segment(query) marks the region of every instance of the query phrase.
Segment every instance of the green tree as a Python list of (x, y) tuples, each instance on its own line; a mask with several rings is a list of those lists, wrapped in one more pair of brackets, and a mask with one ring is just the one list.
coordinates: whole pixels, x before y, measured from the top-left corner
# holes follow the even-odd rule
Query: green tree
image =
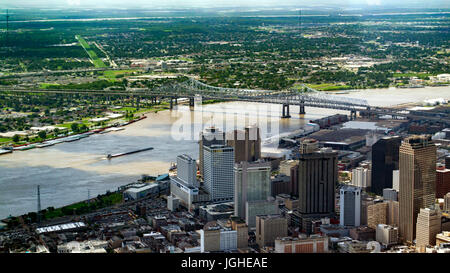
[(82, 124), (80, 128), (81, 133), (82, 132), (84, 132), (88, 131), (89, 128), (84, 124)]
[(74, 132), (78, 132), (79, 130), (79, 124), (77, 123), (72, 123), (71, 126), (71, 130)]
[(17, 143), (18, 141), (19, 143), (20, 137), (20, 136), (16, 134), (12, 137), (13, 142)]
[(38, 132), (38, 136), (43, 140), (46, 139), (47, 135), (46, 131), (43, 130)]

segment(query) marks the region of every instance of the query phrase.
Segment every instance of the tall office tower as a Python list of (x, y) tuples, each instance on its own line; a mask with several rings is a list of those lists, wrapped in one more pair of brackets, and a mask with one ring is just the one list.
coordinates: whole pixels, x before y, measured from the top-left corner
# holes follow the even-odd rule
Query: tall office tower
[(286, 237), (288, 233), (288, 223), (286, 218), (278, 214), (271, 215), (260, 215), (256, 217), (256, 241), (260, 248), (267, 246), (274, 246), (275, 239), (279, 237)]
[(212, 145), (210, 146), (203, 146), (204, 156), (204, 186), (210, 195), (211, 201), (218, 201), (233, 200), (234, 194), (234, 175), (233, 171), (234, 165), (234, 148), (222, 145)]
[(399, 154), (399, 149), (401, 142), (401, 138), (397, 136), (393, 137), (384, 137), (377, 141), (372, 147), (372, 164), (371, 177), (372, 175), (371, 184), (371, 191), (377, 194), (381, 195), (384, 188), (393, 188), (393, 179), (392, 175), (394, 170), (398, 170)]
[(436, 192), (436, 147), (432, 141), (430, 135), (422, 136), (412, 136), (405, 139), (400, 146), (399, 158), (400, 176), (399, 203), (399, 234), (401, 242), (412, 243), (415, 237), (417, 216), (419, 212), (420, 208), (427, 208), (434, 205)]
[(450, 190), (450, 169), (446, 169), (442, 170), (436, 170), (436, 198), (443, 198), (445, 194), (447, 194)]
[(217, 128), (212, 126), (207, 128), (202, 132), (200, 132), (199, 141), (199, 168), (200, 174), (203, 178), (204, 161), (203, 152), (203, 146), (220, 145), (225, 145), (225, 133), (221, 131), (221, 130)]
[(367, 168), (359, 167), (352, 169), (352, 185), (358, 187), (363, 188), (367, 188), (371, 186), (371, 170)]
[(300, 154), (307, 154), (312, 153), (317, 150), (318, 150), (318, 146), (319, 142), (317, 140), (309, 138), (308, 138), (301, 141), (299, 150)]
[(345, 226), (353, 226), (357, 227), (360, 226), (361, 208), (361, 188), (357, 187), (345, 186), (340, 190), (340, 225)]
[(234, 192), (235, 212), (235, 216), (239, 217), (242, 219), (246, 219), (246, 201), (267, 200), (271, 193), (271, 181), (270, 177), (271, 171), (271, 162), (250, 162), (242, 161), (240, 164), (236, 163), (234, 167), (234, 179), (235, 183)]
[(250, 161), (255, 161), (261, 158), (261, 140), (260, 131), (258, 127), (254, 126), (248, 126), (243, 130), (235, 130), (231, 132), (227, 133), (226, 139), (227, 145), (234, 148), (235, 152), (235, 163), (239, 163), (243, 161), (252, 162)]
[(196, 160), (190, 157), (189, 155), (184, 154), (182, 155), (177, 156), (177, 177), (181, 180), (187, 185), (197, 187), (199, 186), (197, 180), (197, 167)]
[(444, 211), (449, 212), (450, 212), (450, 192), (448, 193), (444, 196)]
[(416, 247), (434, 246), (436, 243), (436, 235), (441, 232), (441, 214), (439, 209), (429, 208), (421, 208), (417, 218), (417, 224), (416, 231), (417, 229), (416, 243)]
[(318, 151), (299, 155), (298, 178), (299, 197), (300, 203), (298, 212), (304, 216), (309, 215), (312, 217), (328, 217), (335, 214), (335, 192), (338, 179), (338, 174), (337, 165), (338, 161), (337, 157), (337, 153), (329, 148), (323, 148)]

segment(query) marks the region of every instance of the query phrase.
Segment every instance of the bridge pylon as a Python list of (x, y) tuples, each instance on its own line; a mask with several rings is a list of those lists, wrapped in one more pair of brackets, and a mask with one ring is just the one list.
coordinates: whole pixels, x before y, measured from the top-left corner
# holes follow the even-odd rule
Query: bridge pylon
[(283, 104), (282, 107), (282, 117), (280, 118), (289, 118), (291, 117), (289, 111), (289, 104)]
[(190, 97), (189, 100), (189, 107), (192, 112), (194, 110), (195, 102), (194, 97)]
[(306, 114), (305, 109), (304, 102), (302, 102), (299, 107), (300, 108), (299, 111), (300, 116), (301, 115), (305, 115)]

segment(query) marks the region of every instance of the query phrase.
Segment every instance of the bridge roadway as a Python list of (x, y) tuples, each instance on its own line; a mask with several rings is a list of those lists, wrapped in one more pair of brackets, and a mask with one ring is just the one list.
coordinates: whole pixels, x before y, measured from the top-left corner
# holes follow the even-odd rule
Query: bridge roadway
[(299, 114), (305, 114), (305, 107), (314, 107), (350, 111), (352, 118), (356, 117), (357, 112), (367, 115), (390, 115), (396, 118), (400, 117), (416, 119), (423, 119), (433, 121), (442, 121), (450, 124), (450, 118), (449, 114), (439, 113), (430, 114), (430, 112), (422, 111), (417, 111), (411, 112), (405, 109), (396, 109), (384, 107), (371, 107), (366, 100), (326, 94), (303, 85), (302, 86), (303, 93), (296, 90), (286, 90), (278, 91), (214, 87), (200, 82), (191, 78), (184, 82), (170, 84), (159, 87), (155, 89), (139, 89), (115, 90), (81, 90), (47, 89), (11, 88), (0, 88), (0, 92), (8, 93), (65, 94), (81, 94), (106, 97), (115, 96), (136, 98), (138, 104), (141, 98), (151, 98), (156, 100), (157, 97), (169, 99), (171, 108), (172, 108), (174, 98), (176, 104), (178, 98), (190, 98), (190, 106), (194, 106), (194, 97), (199, 96), (205, 99), (213, 99), (229, 101), (244, 101), (262, 103), (279, 104), (283, 104), (283, 113), (282, 117), (290, 117), (289, 108), (290, 105), (296, 105), (300, 107)]

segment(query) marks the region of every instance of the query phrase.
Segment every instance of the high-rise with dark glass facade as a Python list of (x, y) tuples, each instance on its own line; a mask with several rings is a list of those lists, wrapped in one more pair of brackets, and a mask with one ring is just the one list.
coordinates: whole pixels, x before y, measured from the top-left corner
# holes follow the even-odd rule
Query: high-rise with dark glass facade
[(401, 242), (412, 243), (415, 238), (417, 218), (421, 208), (428, 208), (435, 204), (436, 192), (436, 147), (429, 135), (423, 135), (421, 136), (412, 136), (405, 139), (400, 146), (399, 155), (400, 178), (399, 199), (399, 234)]
[(386, 137), (382, 138), (375, 143), (372, 147), (372, 160), (371, 183), (371, 191), (377, 194), (382, 195), (384, 188), (393, 188), (393, 170), (398, 170), (399, 154), (399, 148), (401, 144), (401, 138), (397, 136), (392, 137)]
[(335, 196), (336, 184), (338, 180), (338, 174), (337, 165), (338, 161), (337, 157), (337, 153), (329, 148), (323, 148), (321, 149), (310, 153), (300, 154), (299, 160), (298, 171), (299, 207), (299, 212), (303, 215), (315, 215), (317, 216), (334, 214), (335, 210)]

